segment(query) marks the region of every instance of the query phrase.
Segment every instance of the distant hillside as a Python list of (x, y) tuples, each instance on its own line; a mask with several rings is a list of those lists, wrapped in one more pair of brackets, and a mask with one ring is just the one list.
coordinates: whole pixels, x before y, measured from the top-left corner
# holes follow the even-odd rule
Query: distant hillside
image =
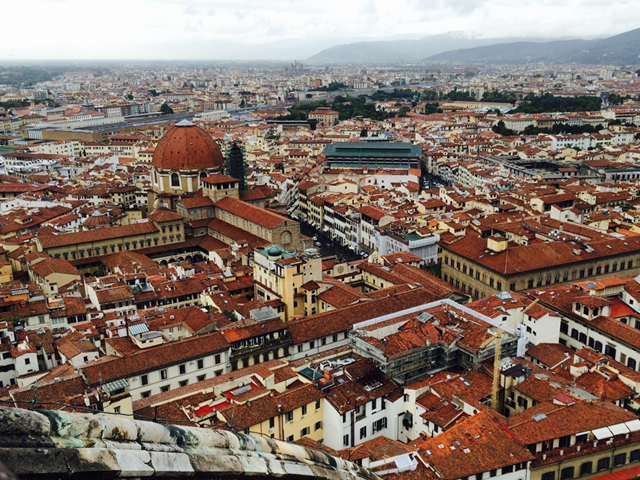
[(640, 28), (608, 38), (587, 41), (579, 40), (536, 42), (517, 42), (463, 49), (436, 54), (425, 58), (424, 61), (459, 63), (520, 63), (537, 62), (566, 63), (573, 62), (589, 64), (640, 64)]
[(362, 63), (381, 62), (386, 63), (416, 61), (442, 52), (459, 49), (464, 49), (517, 41), (522, 39), (511, 38), (499, 39), (474, 39), (462, 38), (453, 34), (427, 36), (417, 40), (405, 40), (358, 42), (333, 46), (322, 51), (306, 60), (305, 63), (317, 64), (352, 63)]

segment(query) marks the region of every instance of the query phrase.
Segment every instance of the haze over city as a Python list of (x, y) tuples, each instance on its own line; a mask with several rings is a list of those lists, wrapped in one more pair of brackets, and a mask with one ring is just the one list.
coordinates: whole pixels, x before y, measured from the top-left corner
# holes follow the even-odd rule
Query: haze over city
[[(54, 0), (26, 0), (21, 2), (2, 2), (2, 16), (7, 19), (3, 26), (4, 45), (0, 52), (0, 59), (20, 60), (33, 59), (138, 59), (303, 60), (330, 46), (358, 41), (410, 39), (453, 32), (460, 36), (476, 38), (497, 38), (512, 37), (537, 39), (580, 38), (585, 39), (608, 37), (640, 26), (640, 4), (637, 0), (619, 1), (594, 0), (548, 1), (469, 0), (433, 1), (399, 0), (392, 2), (371, 0), (346, 2), (334, 0), (320, 2), (281, 0), (260, 1), (256, 0), (224, 1), (210, 0), (114, 0), (110, 1)], [(25, 24), (18, 20), (28, 15), (29, 34), (25, 35)]]

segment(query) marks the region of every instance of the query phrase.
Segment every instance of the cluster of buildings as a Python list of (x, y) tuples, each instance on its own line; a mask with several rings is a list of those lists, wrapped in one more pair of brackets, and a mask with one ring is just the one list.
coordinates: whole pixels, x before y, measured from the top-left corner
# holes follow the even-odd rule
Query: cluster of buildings
[[(134, 71), (91, 90), (92, 76), (81, 72), (41, 85), (67, 103), (54, 120), (104, 123), (46, 126), (12, 129), (0, 154), (4, 169), (0, 175), (0, 405), (18, 408), (39, 402), (43, 408), (100, 413), (229, 430), (296, 443), (353, 461), (384, 478), (547, 480), (591, 479), (613, 473), (624, 479), (639, 475), (640, 447), (640, 238), (638, 153), (635, 102), (583, 114), (512, 115), (472, 101), (442, 103), (442, 113), (425, 114), (426, 101), (394, 102), (407, 114), (378, 122), (364, 118), (340, 120), (338, 112), (322, 108), (309, 114), (310, 121), (279, 121), (247, 106), (325, 85), (325, 81), (365, 87), (397, 81), (398, 72), (335, 72), (318, 83), (300, 64), (272, 77), (218, 70), (155, 75), (154, 82)], [(505, 78), (495, 72), (469, 77), (453, 69), (435, 74), (430, 81), (468, 82), (467, 89), (501, 91), (530, 73), (516, 71)], [(594, 85), (618, 91), (635, 86), (636, 78), (621, 71), (588, 73), (566, 79), (567, 90), (587, 92)], [(597, 133), (504, 136), (492, 130), (500, 122), (517, 133), (529, 126), (549, 128), (555, 123), (602, 126)], [(152, 114), (159, 103), (194, 105), (163, 118)], [(520, 83), (520, 93), (546, 88), (543, 74)], [(93, 105), (74, 104), (81, 92), (103, 95), (105, 103)], [(228, 103), (237, 101), (247, 115), (230, 117)], [(201, 102), (199, 89), (211, 93), (212, 107)], [(112, 98), (103, 94), (115, 89), (122, 95)]]

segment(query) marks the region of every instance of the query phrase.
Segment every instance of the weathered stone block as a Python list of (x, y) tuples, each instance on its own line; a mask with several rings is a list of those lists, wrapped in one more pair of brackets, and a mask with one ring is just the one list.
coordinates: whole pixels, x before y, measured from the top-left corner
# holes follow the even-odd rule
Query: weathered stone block
[(86, 475), (91, 473), (98, 474), (103, 478), (115, 478), (120, 474), (121, 468), (117, 460), (115, 452), (111, 450), (100, 448), (67, 448), (62, 450), (66, 455), (67, 464), (71, 472), (81, 472)]
[(2, 408), (0, 411), (0, 436), (10, 435), (15, 436), (15, 435), (24, 436), (28, 435), (35, 436), (48, 436), (50, 429), (50, 423), (46, 416), (36, 412), (17, 408)]
[(183, 453), (150, 452), (151, 458), (151, 466), (154, 468), (156, 476), (189, 476), (193, 475), (194, 471), (187, 454)]
[(55, 448), (0, 448), (0, 458), (8, 469), (18, 476), (23, 475), (42, 475), (43, 478), (56, 475), (61, 476), (66, 476), (69, 472), (64, 450)]
[(121, 468), (120, 477), (135, 477), (150, 476), (154, 474), (154, 469), (148, 465), (151, 459), (150, 453), (145, 451), (119, 450), (114, 450), (116, 458)]
[(195, 472), (200, 473), (208, 473), (224, 472), (230, 475), (239, 474), (243, 472), (243, 466), (238, 456), (227, 454), (229, 455), (189, 454), (189, 458)]

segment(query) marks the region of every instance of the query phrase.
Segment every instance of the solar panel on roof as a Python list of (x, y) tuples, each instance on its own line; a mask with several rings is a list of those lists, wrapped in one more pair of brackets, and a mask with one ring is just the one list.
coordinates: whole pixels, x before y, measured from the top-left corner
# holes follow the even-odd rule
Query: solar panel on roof
[(120, 379), (112, 382), (110, 382), (104, 385), (104, 389), (108, 392), (111, 393), (118, 390), (123, 389), (129, 386), (128, 380), (124, 379)]
[(250, 385), (245, 385), (231, 391), (231, 393), (235, 396), (237, 396), (252, 390), (252, 386)]
[(131, 335), (136, 335), (144, 333), (149, 331), (148, 327), (146, 323), (142, 323), (138, 324), (129, 326), (129, 331)]
[(542, 413), (539, 413), (532, 416), (532, 418), (537, 422), (541, 421), (547, 418), (546, 414)]

